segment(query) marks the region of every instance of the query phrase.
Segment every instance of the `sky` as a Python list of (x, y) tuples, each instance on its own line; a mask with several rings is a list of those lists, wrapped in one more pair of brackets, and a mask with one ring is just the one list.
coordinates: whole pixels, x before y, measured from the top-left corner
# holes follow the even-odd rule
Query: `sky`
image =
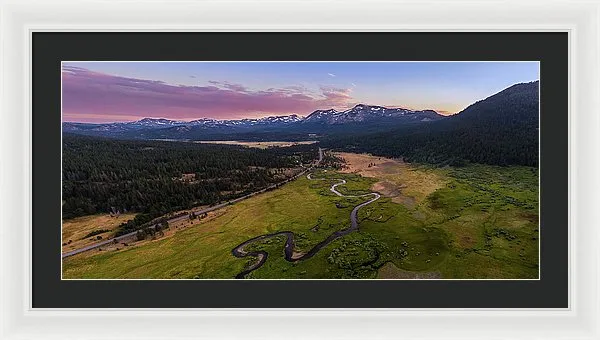
[(62, 62), (62, 105), (63, 121), (99, 123), (137, 120), (147, 117), (189, 121), (201, 118), (226, 119), (257, 118), (267, 116), (295, 114), (305, 116), (318, 109), (333, 109), (342, 110), (361, 104), (406, 108), (416, 110), (431, 109), (445, 115), (457, 113), (476, 101), (484, 99), (514, 84), (539, 80), (539, 62), (528, 62)]

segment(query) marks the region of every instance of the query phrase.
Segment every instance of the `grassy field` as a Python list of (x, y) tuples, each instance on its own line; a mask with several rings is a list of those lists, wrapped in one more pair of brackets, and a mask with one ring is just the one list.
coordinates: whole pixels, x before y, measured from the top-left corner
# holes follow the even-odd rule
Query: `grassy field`
[(272, 238), (246, 247), (248, 251), (261, 249), (268, 251), (269, 257), (263, 266), (249, 274), (248, 278), (403, 278), (538, 278), (538, 178), (536, 169), (521, 167), (498, 167), (475, 165), (462, 168), (437, 169), (410, 165), (395, 161), (360, 155), (349, 161), (352, 165), (339, 172), (331, 169), (315, 173), (312, 178), (328, 178), (332, 180), (311, 181), (303, 177), (282, 187), (228, 207), (219, 216), (174, 233), (171, 237), (116, 251), (101, 252), (65, 259), (63, 266), (63, 278), (232, 278), (255, 260), (251, 257), (240, 259), (230, 254), (233, 247), (255, 236), (284, 230), (295, 232), (297, 250), (305, 252), (332, 233), (348, 226), (351, 208), (369, 198), (339, 198), (328, 190), (335, 178), (344, 178), (349, 183), (337, 187), (338, 191), (348, 194), (363, 194), (384, 186), (383, 197), (359, 211), (359, 230), (334, 241), (310, 259), (292, 263), (283, 258), (284, 237)]
[(136, 214), (123, 214), (113, 217), (107, 214), (99, 214), (97, 215), (85, 216), (63, 221), (62, 230), (62, 251), (64, 252), (76, 249), (113, 237), (116, 229), (120, 224), (128, 221), (134, 218)]
[(286, 147), (296, 145), (313, 144), (317, 141), (299, 141), (295, 142), (277, 141), (256, 142), (238, 141), (196, 141), (196, 143), (215, 144), (240, 145), (244, 146), (249, 147), (264, 149), (271, 147)]
[(452, 180), (446, 187), (437, 191), (429, 197), (429, 205), (438, 215), (433, 222), (445, 229), (451, 236), (451, 253), (443, 267), (439, 269), (443, 277), (494, 278), (537, 278), (539, 265), (538, 182), (537, 169), (522, 167), (507, 167), (469, 166), (471, 167), (445, 170)]

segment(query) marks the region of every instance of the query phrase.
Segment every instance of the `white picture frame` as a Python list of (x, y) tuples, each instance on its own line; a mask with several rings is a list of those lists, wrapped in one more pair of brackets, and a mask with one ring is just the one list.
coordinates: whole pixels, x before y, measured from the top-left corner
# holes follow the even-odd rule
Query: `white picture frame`
[[(318, 339), (456, 338), (461, 339), (600, 339), (600, 241), (598, 229), (600, 198), (600, 114), (600, 3), (596, 1), (530, 1), (514, 0), (499, 2), (448, 1), (331, 1), (320, 3), (305, 1), (263, 1), (257, 2), (225, 1), (73, 1), (7, 0), (0, 7), (1, 63), (0, 183), (1, 207), (0, 339), (113, 339), (151, 339), (212, 338), (277, 339), (281, 338)], [(331, 309), (307, 310), (281, 309), (112, 309), (33, 309), (31, 298), (31, 176), (32, 172), (31, 137), (31, 33), (43, 31), (516, 31), (567, 31), (570, 39), (569, 113), (569, 213), (570, 257), (569, 308), (516, 310), (482, 309), (401, 309), (353, 310)]]

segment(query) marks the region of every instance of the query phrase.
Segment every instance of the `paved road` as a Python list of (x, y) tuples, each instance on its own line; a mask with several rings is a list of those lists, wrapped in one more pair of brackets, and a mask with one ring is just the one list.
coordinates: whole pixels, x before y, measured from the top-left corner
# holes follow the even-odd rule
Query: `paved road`
[[(286, 236), (284, 252), (284, 258), (289, 262), (295, 262), (313, 257), (318, 251), (336, 239), (345, 235), (358, 229), (358, 225), (357, 214), (359, 209), (379, 199), (381, 195), (375, 192), (362, 195), (345, 195), (336, 190), (336, 186), (346, 184), (345, 179), (336, 179), (339, 181), (330, 187), (330, 191), (341, 197), (360, 197), (373, 196), (373, 198), (354, 207), (350, 215), (351, 222), (349, 227), (335, 232), (325, 239), (316, 245), (306, 253), (302, 255), (294, 257), (294, 233), (290, 231), (283, 231), (259, 236), (248, 240), (239, 245), (232, 250), (233, 256), (240, 258), (250, 256), (258, 258), (256, 262), (237, 275), (236, 278), (245, 278), (247, 274), (261, 267), (268, 258), (268, 253), (265, 251), (246, 252), (243, 248), (257, 241), (280, 236)], [(307, 174), (307, 179), (312, 180), (331, 180), (323, 178), (315, 179), (311, 178), (311, 174)], [(320, 158), (322, 161), (322, 153)]]
[[(99, 248), (106, 245), (128, 239), (136, 235), (137, 231), (136, 231), (116, 237), (97, 243), (81, 248), (71, 251), (63, 253), (62, 256), (63, 259), (81, 253), (91, 250)], [(227, 204), (225, 203), (195, 212), (196, 216), (219, 208)], [(184, 214), (186, 215), (176, 217), (168, 220), (169, 223), (175, 223), (189, 218), (188, 214)], [(150, 226), (150, 228), (155, 228), (157, 224)]]
[[(270, 186), (266, 188), (232, 200), (204, 209), (193, 212), (197, 216), (216, 210), (235, 203), (276, 188), (284, 184), (294, 180), (307, 173), (307, 172), (313, 168), (311, 167), (304, 170), (298, 174), (282, 182)], [(137, 231), (136, 231), (113, 238), (97, 243), (78, 249), (72, 251), (66, 252), (62, 254), (62, 259), (81, 253), (102, 247), (106, 245), (128, 239), (136, 235)], [(189, 218), (188, 214), (176, 217), (168, 220), (169, 225)], [(316, 164), (318, 165), (323, 159), (323, 152), (321, 148), (319, 148), (319, 157)], [(149, 227), (150, 228), (155, 228), (156, 224)]]

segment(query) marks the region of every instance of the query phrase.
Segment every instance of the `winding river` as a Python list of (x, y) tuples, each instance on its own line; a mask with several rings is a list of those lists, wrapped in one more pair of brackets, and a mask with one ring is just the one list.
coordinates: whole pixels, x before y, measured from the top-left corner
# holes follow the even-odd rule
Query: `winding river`
[(307, 179), (312, 180), (339, 180), (330, 187), (330, 191), (341, 197), (359, 197), (374, 196), (369, 200), (355, 206), (351, 212), (350, 217), (351, 223), (349, 227), (335, 232), (309, 250), (309, 251), (303, 254), (294, 251), (295, 244), (294, 241), (294, 233), (290, 231), (282, 231), (274, 233), (257, 236), (244, 242), (232, 249), (232, 255), (238, 258), (250, 257), (255, 257), (259, 260), (237, 275), (236, 278), (245, 278), (247, 274), (259, 268), (264, 264), (268, 257), (268, 252), (262, 250), (258, 251), (245, 251), (245, 247), (255, 242), (270, 238), (277, 237), (282, 235), (286, 237), (284, 252), (284, 258), (289, 262), (295, 262), (307, 259), (312, 257), (321, 249), (336, 239), (341, 237), (358, 229), (358, 225), (357, 214), (359, 209), (379, 199), (381, 195), (375, 192), (356, 196), (352, 195), (345, 195), (336, 190), (337, 186), (346, 184), (345, 179), (329, 179), (321, 178), (315, 179), (311, 178), (311, 174), (307, 174)]

